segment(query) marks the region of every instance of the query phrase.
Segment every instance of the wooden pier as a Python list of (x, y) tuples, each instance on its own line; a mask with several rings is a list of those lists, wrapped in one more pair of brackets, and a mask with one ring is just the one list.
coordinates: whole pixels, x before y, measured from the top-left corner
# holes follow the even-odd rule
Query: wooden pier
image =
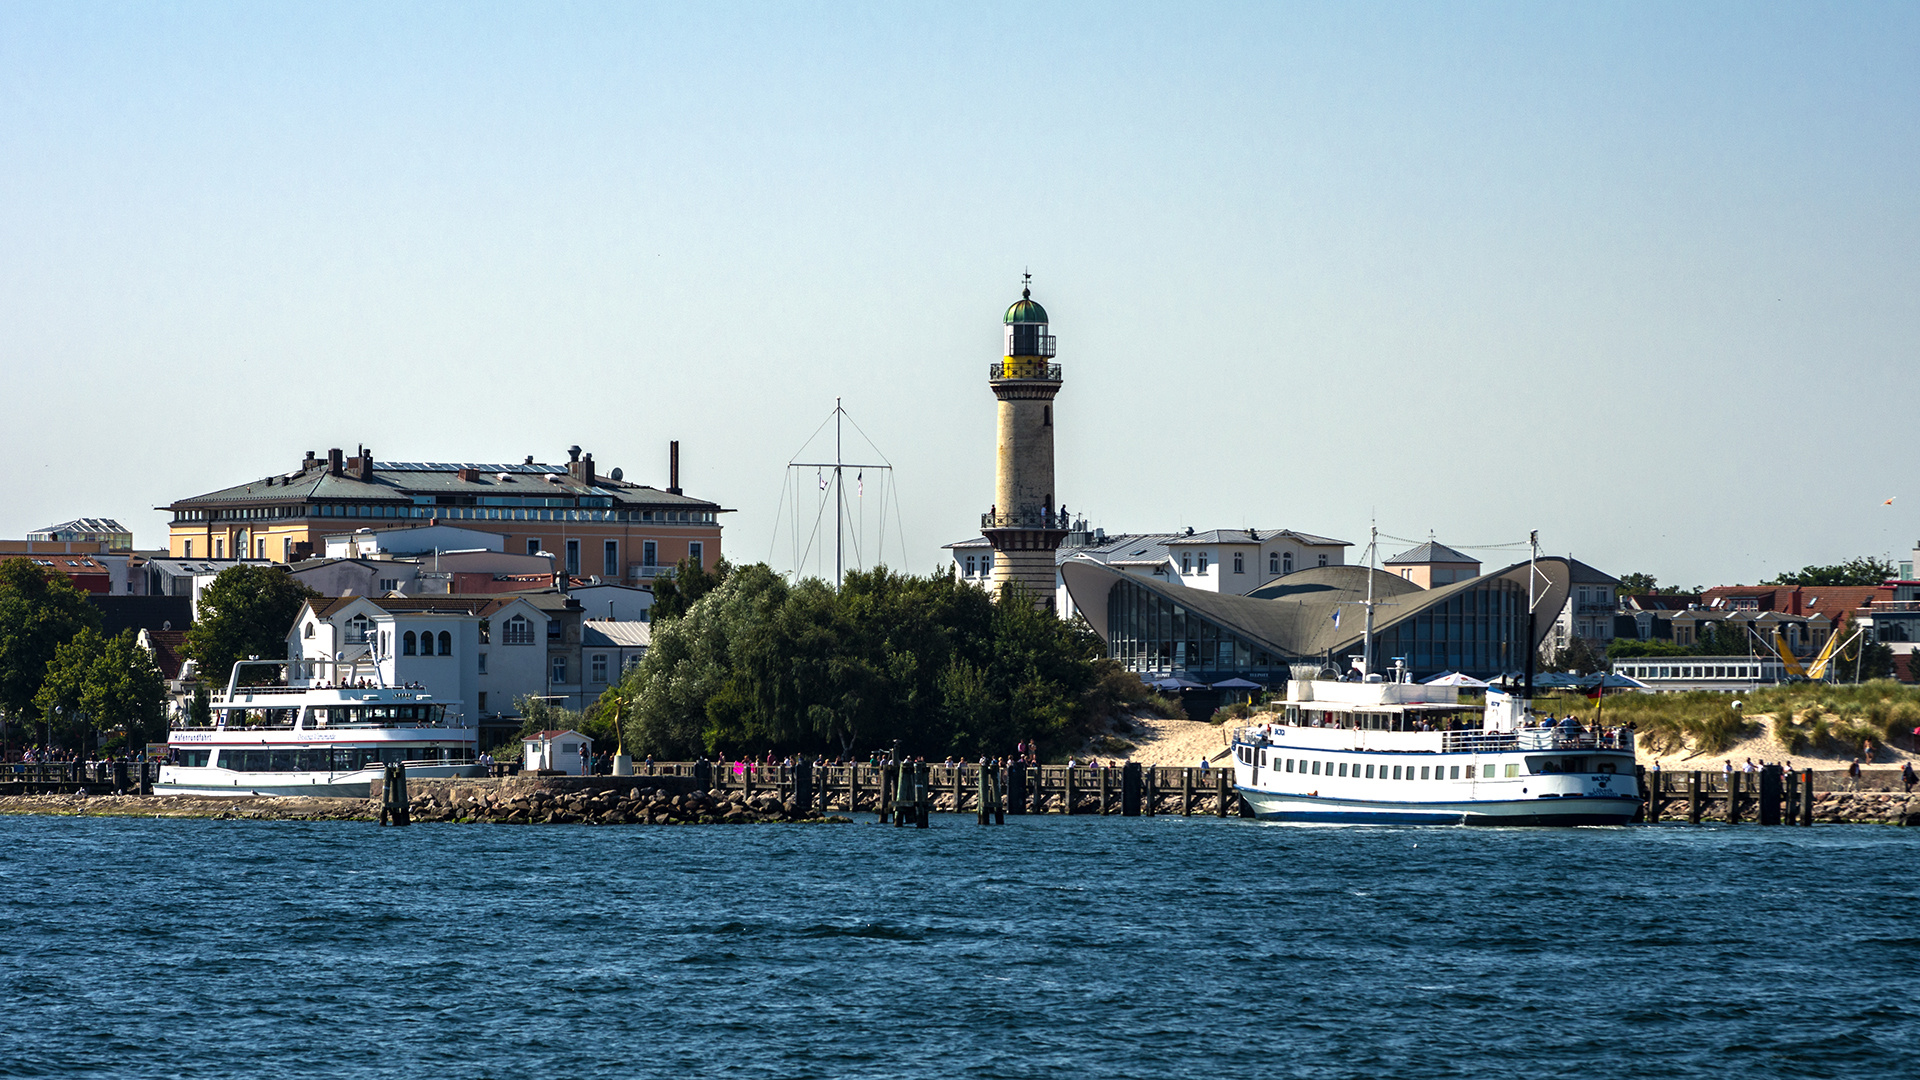
[[(1008, 815), (1055, 814), (1140, 816), (1175, 815), (1250, 816), (1233, 783), (1232, 770), (1185, 767), (924, 764), (927, 809), (936, 812)], [(794, 766), (739, 763), (635, 763), (637, 775), (689, 777), (712, 791), (773, 794), (783, 802), (797, 798), (803, 784), (811, 807), (824, 812), (868, 812), (891, 818), (901, 800), (900, 764), (871, 764)]]
[(1813, 769), (1785, 772), (1780, 766), (1770, 765), (1755, 773), (1669, 770), (1652, 772), (1641, 766), (1637, 771), (1643, 796), (1643, 810), (1639, 820), (1649, 824), (1682, 820), (1694, 825), (1709, 822), (1812, 826), (1815, 814), (1816, 781)]
[(83, 789), (92, 794), (124, 794), (149, 795), (158, 778), (160, 762), (103, 762), (31, 763), (17, 762), (0, 764), (0, 796), (74, 794)]

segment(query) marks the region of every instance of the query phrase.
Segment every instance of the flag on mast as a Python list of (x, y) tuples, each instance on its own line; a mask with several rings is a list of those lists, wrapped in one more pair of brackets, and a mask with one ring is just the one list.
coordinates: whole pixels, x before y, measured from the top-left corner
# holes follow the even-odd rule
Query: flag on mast
[(857, 483), (857, 497), (863, 497), (864, 493), (863, 471), (857, 471), (856, 477)]
[(823, 470), (817, 469), (817, 475), (818, 485), (821, 490), (826, 490), (829, 484), (825, 479)]

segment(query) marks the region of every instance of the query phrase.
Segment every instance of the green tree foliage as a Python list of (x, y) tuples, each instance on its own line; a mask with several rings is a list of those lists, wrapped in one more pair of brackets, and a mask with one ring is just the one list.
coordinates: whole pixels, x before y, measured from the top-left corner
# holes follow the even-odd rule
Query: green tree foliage
[(948, 574), (913, 578), (882, 569), (850, 573), (839, 591), (816, 579), (790, 585), (762, 564), (735, 568), (675, 619), (655, 619), (652, 646), (611, 695), (624, 699), (628, 750), (665, 756), (754, 752), (865, 753), (899, 740), (905, 752), (933, 756), (1009, 752), (1017, 741), (1057, 739), (1098, 708), (1148, 699), (1147, 687), (1112, 674), (1096, 638), (1083, 622), (1068, 623), (1035, 608), (1025, 595), (1009, 591), (999, 601)]
[(1608, 665), (1606, 656), (1596, 650), (1586, 638), (1575, 636), (1567, 645), (1556, 652), (1548, 666), (1549, 670), (1584, 675), (1607, 670)]
[(732, 569), (724, 559), (718, 561), (711, 572), (691, 558), (684, 558), (675, 566), (673, 575), (661, 575), (654, 579), (652, 589), (654, 595), (648, 618), (654, 622), (675, 619), (682, 615), (708, 593), (725, 581)]
[(63, 575), (45, 570), (25, 557), (0, 562), (0, 708), (18, 722), (36, 717), (34, 701), (59, 647), (85, 629), (99, 629), (99, 610)]
[(1862, 556), (1831, 566), (1807, 566), (1798, 571), (1783, 573), (1760, 584), (1782, 586), (1877, 586), (1895, 577), (1898, 569), (1893, 563), (1870, 556)]
[(1685, 591), (1675, 586), (1661, 586), (1653, 575), (1637, 572), (1623, 575), (1616, 590), (1617, 595), (1622, 597), (1644, 595), (1678, 595)]
[[(293, 578), (282, 566), (238, 566), (222, 571), (201, 594), (197, 620), (187, 633), (185, 653), (196, 661), (201, 679), (220, 685), (225, 685), (235, 662), (255, 655), (262, 659), (283, 659), (286, 655), (286, 638), (304, 601), (321, 595)], [(260, 668), (247, 671), (245, 682), (267, 682), (276, 678), (271, 669)]]
[(1610, 659), (1698, 655), (1692, 647), (1675, 644), (1671, 641), (1653, 640), (1639, 640), (1628, 638), (1616, 638), (1609, 642), (1606, 652)]
[(42, 716), (61, 715), (64, 729), (56, 733), (57, 740), (79, 746), (94, 732), (122, 731), (131, 745), (165, 734), (165, 682), (148, 651), (140, 647), (132, 629), (109, 639), (89, 626), (58, 647), (34, 703)]
[(539, 697), (523, 696), (514, 703), (524, 719), (517, 736), (522, 739), (542, 731), (557, 730), (573, 730), (593, 740), (595, 752), (614, 749), (617, 733), (614, 729), (612, 707), (597, 703), (584, 711), (569, 709)]

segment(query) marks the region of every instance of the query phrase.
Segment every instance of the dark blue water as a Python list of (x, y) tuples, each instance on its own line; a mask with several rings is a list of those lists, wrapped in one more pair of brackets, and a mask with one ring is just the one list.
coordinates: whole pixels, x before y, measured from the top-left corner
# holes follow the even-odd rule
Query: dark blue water
[(615, 828), (271, 823), (0, 817), (0, 891), (6, 947), (0, 957), (0, 1074), (142, 1077), (833, 1077), (1534, 1077), (1633, 1071), (1655, 1076), (1894, 1076), (1920, 1073), (1920, 933), (1914, 879), (1920, 831), (1869, 827), (1522, 830), (1285, 827), (1208, 819), (1013, 819), (997, 830), (945, 816), (929, 831), (856, 826)]

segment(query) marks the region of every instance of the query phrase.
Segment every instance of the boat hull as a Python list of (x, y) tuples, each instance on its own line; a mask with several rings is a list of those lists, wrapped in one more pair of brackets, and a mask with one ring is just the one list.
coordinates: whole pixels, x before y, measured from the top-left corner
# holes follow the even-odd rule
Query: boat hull
[[(153, 788), (155, 795), (192, 795), (222, 797), (272, 796), (283, 797), (370, 798), (372, 783), (383, 776), (382, 769), (364, 769), (349, 773), (245, 772), (215, 768), (168, 767)], [(485, 767), (474, 762), (407, 766), (407, 779), (481, 778), (486, 775)]]
[(1255, 819), (1304, 823), (1549, 826), (1618, 825), (1629, 823), (1639, 807), (1638, 798), (1620, 795), (1574, 796), (1543, 799), (1481, 800), (1420, 803), (1330, 798), (1239, 787)]

